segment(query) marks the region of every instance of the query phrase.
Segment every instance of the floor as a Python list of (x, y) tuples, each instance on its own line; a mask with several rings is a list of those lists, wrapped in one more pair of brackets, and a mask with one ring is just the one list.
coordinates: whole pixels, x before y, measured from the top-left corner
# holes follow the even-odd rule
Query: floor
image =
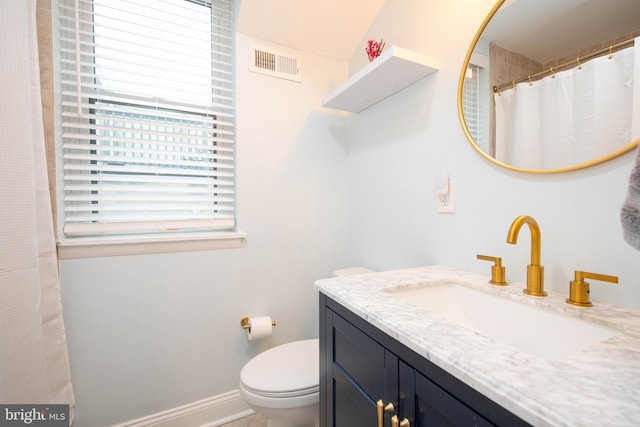
[(248, 416), (220, 426), (221, 427), (266, 427), (268, 421), (263, 417), (257, 414), (252, 415)]

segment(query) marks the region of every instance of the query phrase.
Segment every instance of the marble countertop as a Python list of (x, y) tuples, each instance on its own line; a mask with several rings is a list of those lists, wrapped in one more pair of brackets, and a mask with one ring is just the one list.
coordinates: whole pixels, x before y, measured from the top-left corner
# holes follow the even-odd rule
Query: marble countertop
[[(524, 284), (509, 282), (509, 286), (496, 287), (487, 283), (489, 276), (476, 273), (463, 272), (439, 265), (417, 268), (323, 279), (314, 282), (317, 289), (424, 357), (528, 422), (536, 426), (640, 426), (640, 310), (616, 306), (595, 301), (593, 307), (586, 308), (573, 306), (566, 303), (569, 287), (566, 294), (549, 291), (548, 297), (531, 297), (523, 293)], [(441, 280), (450, 280), (486, 292), (534, 305), (616, 329), (619, 333), (596, 345), (556, 360), (549, 360), (519, 351), (455, 323), (434, 315), (416, 306), (404, 302), (383, 291)]]

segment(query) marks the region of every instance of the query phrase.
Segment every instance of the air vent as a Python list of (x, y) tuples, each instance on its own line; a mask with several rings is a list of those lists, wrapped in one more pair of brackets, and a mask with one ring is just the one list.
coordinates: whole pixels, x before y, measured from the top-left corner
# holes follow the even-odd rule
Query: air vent
[(297, 55), (282, 51), (273, 47), (254, 44), (250, 46), (250, 54), (249, 71), (298, 82), (302, 82), (302, 63), (301, 58)]

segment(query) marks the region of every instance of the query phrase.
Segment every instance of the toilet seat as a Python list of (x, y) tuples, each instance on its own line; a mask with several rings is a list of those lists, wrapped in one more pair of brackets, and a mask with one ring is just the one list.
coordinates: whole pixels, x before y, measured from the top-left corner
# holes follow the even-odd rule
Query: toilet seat
[(314, 339), (291, 342), (272, 348), (256, 356), (245, 365), (240, 374), (240, 379), (242, 387), (251, 393), (264, 397), (279, 398), (288, 398), (313, 394), (319, 392), (319, 339)]

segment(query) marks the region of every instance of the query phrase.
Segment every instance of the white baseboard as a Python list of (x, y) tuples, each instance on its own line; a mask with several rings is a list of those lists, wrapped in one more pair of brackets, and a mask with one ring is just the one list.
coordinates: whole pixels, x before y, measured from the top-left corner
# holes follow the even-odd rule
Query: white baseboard
[(194, 402), (185, 405), (119, 424), (112, 427), (197, 427), (216, 427), (249, 415), (254, 413), (247, 405), (241, 397), (238, 390), (234, 390), (229, 392)]

